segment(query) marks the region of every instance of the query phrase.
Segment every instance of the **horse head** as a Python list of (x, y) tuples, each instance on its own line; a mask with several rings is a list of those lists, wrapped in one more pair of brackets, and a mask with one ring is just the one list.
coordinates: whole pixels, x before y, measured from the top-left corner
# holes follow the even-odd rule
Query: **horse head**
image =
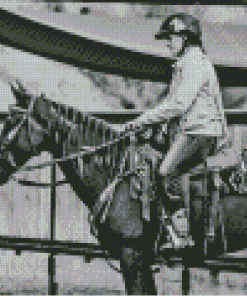
[(11, 88), (16, 97), (17, 104), (9, 106), (9, 113), (4, 123), (0, 138), (0, 184), (4, 184), (9, 180), (10, 176), (28, 161), (31, 157), (39, 155), (44, 150), (44, 146), (49, 135), (47, 131), (36, 121), (30, 116), (29, 108), (33, 98), (25, 92), (24, 93), (22, 86), (19, 90), (11, 83)]

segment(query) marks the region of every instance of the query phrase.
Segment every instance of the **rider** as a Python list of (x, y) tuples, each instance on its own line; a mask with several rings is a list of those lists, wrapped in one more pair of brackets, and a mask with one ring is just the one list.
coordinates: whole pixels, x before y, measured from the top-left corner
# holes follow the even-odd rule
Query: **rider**
[[(167, 97), (156, 108), (147, 111), (135, 120), (127, 124), (137, 127), (145, 123), (161, 122), (176, 117), (180, 118), (178, 130), (174, 140), (163, 160), (160, 167), (159, 172), (166, 184), (173, 177), (180, 176), (204, 161), (206, 156), (211, 155), (227, 141), (228, 137), (227, 128), (222, 103), (222, 98), (216, 73), (212, 64), (203, 48), (201, 37), (202, 35), (199, 21), (192, 16), (184, 13), (180, 13), (168, 17), (163, 23), (159, 31), (155, 36), (156, 40), (161, 40), (170, 50), (172, 55), (177, 61), (174, 66), (172, 79)], [(181, 243), (178, 239), (177, 244)]]

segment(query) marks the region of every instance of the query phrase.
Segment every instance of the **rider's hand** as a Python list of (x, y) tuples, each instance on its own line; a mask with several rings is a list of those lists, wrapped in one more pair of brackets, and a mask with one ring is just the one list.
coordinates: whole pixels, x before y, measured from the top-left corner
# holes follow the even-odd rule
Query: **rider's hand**
[(126, 123), (125, 126), (125, 130), (124, 130), (125, 132), (135, 130), (140, 130), (142, 127), (143, 123), (138, 121), (130, 121)]
[(108, 126), (113, 130), (119, 133), (123, 133), (125, 130), (125, 124), (112, 124), (108, 123)]
[(127, 133), (128, 131), (135, 130), (140, 130), (142, 128), (142, 124), (144, 123), (139, 122), (136, 120), (134, 121), (128, 121), (127, 123), (123, 124), (108, 124), (112, 129), (122, 134), (123, 133)]

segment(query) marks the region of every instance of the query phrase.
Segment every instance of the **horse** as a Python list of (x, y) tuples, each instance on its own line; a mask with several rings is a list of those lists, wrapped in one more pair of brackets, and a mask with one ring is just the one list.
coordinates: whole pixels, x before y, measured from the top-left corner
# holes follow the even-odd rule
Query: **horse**
[[(155, 259), (155, 243), (160, 227), (159, 212), (160, 188), (156, 188), (158, 176), (154, 175), (158, 164), (156, 150), (144, 141), (131, 146), (131, 138), (120, 137), (120, 133), (102, 119), (96, 118), (51, 101), (44, 96), (34, 97), (26, 92), (24, 87), (19, 83), (18, 88), (11, 84), (11, 87), (16, 99), (16, 105), (12, 106), (11, 111), (6, 120), (0, 139), (0, 185), (5, 184), (16, 171), (21, 169), (31, 157), (39, 155), (43, 151), (50, 152), (60, 168), (76, 194), (88, 208), (90, 213), (98, 212), (102, 205), (100, 198), (106, 187), (114, 181), (116, 176), (122, 174), (121, 169), (123, 162), (129, 169), (133, 164), (133, 158), (127, 161), (126, 154), (129, 150), (130, 156), (139, 149), (139, 154), (134, 153), (134, 157), (142, 155), (147, 155), (142, 164), (145, 169), (150, 169), (147, 184), (155, 184), (153, 190), (148, 187), (146, 193), (150, 199), (149, 209), (150, 219), (143, 219), (142, 202), (138, 190), (134, 190), (133, 184), (138, 180), (138, 175), (132, 174), (126, 174), (114, 188), (113, 199), (102, 224), (102, 216), (94, 221), (98, 239), (102, 249), (106, 250), (115, 258), (119, 260), (127, 294), (156, 295), (157, 291), (152, 266)], [(86, 153), (83, 157), (79, 157), (80, 153)], [(151, 198), (154, 191), (155, 198)], [(86, 154), (91, 148), (91, 153)], [(101, 147), (98, 151), (95, 147)]]

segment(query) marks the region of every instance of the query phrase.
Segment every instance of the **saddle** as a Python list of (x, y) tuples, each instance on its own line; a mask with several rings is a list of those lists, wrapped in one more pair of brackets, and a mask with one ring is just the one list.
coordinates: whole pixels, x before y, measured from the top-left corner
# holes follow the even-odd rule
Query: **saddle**
[[(122, 161), (124, 164), (124, 170), (119, 174), (114, 177), (114, 178), (100, 195), (93, 209), (89, 215), (89, 220), (91, 231), (96, 237), (98, 233), (96, 225), (99, 223), (104, 223), (107, 218), (109, 210), (114, 201), (115, 191), (117, 187), (121, 182), (126, 181), (130, 184), (131, 193), (130, 194), (131, 198), (140, 202), (142, 211), (142, 219), (150, 222), (151, 219), (150, 206), (151, 201), (157, 200), (157, 192), (161, 189), (162, 185), (158, 184), (159, 180), (157, 172), (164, 156), (162, 152), (158, 151), (154, 148), (148, 142), (141, 145), (137, 145), (134, 150), (128, 147), (126, 150), (126, 156)], [(163, 221), (161, 218), (161, 225), (171, 225), (176, 223), (168, 223), (167, 218)], [(130, 170), (131, 164), (129, 163), (130, 159), (135, 162), (134, 170)], [(146, 132), (145, 139), (148, 134), (152, 135), (152, 133)], [(156, 131), (156, 135), (160, 135), (160, 131)], [(127, 157), (130, 153), (132, 154), (130, 158)], [(164, 211), (168, 214), (162, 205)], [(172, 236), (171, 233), (167, 236)], [(169, 220), (172, 221), (171, 216)], [(162, 142), (165, 139), (161, 139)], [(162, 215), (160, 212), (158, 215)]]
[(128, 154), (134, 152), (127, 148), (125, 156), (122, 162), (123, 171), (116, 175), (115, 177), (100, 195), (93, 209), (89, 215), (89, 221), (92, 233), (97, 236), (96, 224), (105, 222), (110, 208), (114, 200), (114, 195), (116, 188), (121, 182), (126, 181), (130, 183), (130, 195), (132, 199), (140, 201), (142, 206), (142, 218), (150, 222), (150, 202), (156, 198), (155, 190), (156, 186), (156, 178), (155, 178), (157, 169), (162, 160), (163, 156), (161, 152), (157, 151), (149, 144), (144, 144), (136, 147), (134, 154), (135, 164), (134, 169), (130, 170), (130, 166)]

